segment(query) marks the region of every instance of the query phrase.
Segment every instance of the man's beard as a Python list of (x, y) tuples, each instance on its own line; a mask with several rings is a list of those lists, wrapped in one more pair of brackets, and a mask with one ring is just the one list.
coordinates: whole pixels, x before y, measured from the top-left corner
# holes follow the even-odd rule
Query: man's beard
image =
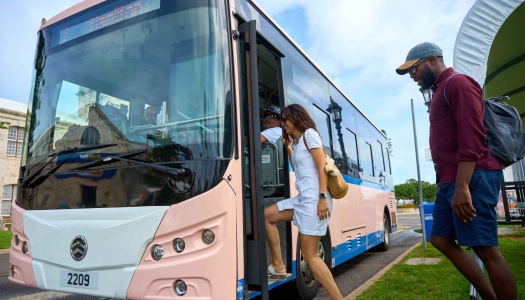
[(426, 63), (423, 67), (424, 67), (424, 75), (422, 79), (422, 84), (421, 88), (422, 90), (426, 90), (430, 88), (434, 83), (436, 79), (433, 73)]

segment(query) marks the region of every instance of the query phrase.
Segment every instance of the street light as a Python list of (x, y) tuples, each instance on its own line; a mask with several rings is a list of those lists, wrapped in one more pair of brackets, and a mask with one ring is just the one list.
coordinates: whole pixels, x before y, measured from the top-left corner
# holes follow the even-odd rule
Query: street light
[(341, 111), (342, 113), (342, 107), (335, 102), (334, 102), (332, 98), (330, 96), (330, 100), (331, 102), (327, 111), (331, 113), (332, 115), (333, 120), (339, 125), (342, 120)]
[(416, 128), (415, 116), (413, 103), (413, 99), (411, 99), (412, 118), (413, 124), (414, 138), (415, 148), (416, 160), (418, 179), (419, 196), (420, 216), (421, 224), (422, 228), (423, 242), (425, 252), (427, 250), (426, 239), (425, 224), (424, 215), (423, 208), (424, 210), (423, 204), (422, 187), (419, 162), (418, 147)]
[(424, 104), (428, 107), (427, 111), (428, 113), (430, 109), (430, 105), (432, 98), (432, 94), (433, 92), (431, 88), (424, 90), (421, 88), (418, 90), (422, 93), (424, 100)]
[(344, 146), (343, 137), (342, 138), (341, 128), (340, 124), (342, 120), (342, 107), (339, 105), (330, 97), (330, 104), (327, 110), (332, 116), (333, 121), (334, 121), (337, 132), (338, 137), (338, 141), (339, 141), (342, 154), (343, 161), (341, 165), (339, 166), (340, 170), (342, 173), (346, 173), (348, 164), (347, 158)]

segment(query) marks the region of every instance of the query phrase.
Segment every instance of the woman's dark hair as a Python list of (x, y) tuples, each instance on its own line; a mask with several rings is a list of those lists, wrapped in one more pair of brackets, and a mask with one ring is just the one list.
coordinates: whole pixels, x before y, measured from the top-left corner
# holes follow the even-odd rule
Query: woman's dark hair
[[(293, 122), (295, 126), (299, 131), (304, 132), (308, 129), (312, 128), (318, 132), (316, 125), (313, 119), (310, 115), (305, 108), (298, 104), (292, 104), (282, 109), (281, 113), (281, 117), (289, 121)], [(283, 137), (285, 141), (291, 139), (295, 143), (297, 143), (297, 137), (290, 136), (283, 131)]]

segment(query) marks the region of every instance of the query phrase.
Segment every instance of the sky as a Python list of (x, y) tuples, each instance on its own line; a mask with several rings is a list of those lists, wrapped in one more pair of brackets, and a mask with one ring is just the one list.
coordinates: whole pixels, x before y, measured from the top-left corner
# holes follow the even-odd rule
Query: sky
[[(453, 50), (458, 31), (474, 0), (397, 0), (375, 0), (371, 1), (355, 0), (257, 0), (259, 4), (373, 122), (380, 129), (385, 130), (392, 143), (392, 156), (391, 161), (395, 185), (417, 178), (413, 126), (410, 99), (414, 99), (414, 105), (419, 156), (422, 181), (435, 182), (435, 174), (432, 162), (425, 160), (425, 148), (429, 148), (429, 130), (428, 113), (418, 86), (407, 75), (399, 76), (394, 70), (404, 62), (408, 51), (417, 44), (423, 42), (434, 42), (442, 48), (446, 66), (453, 66)], [(0, 98), (27, 103), (30, 90), (37, 31), (43, 17), (48, 19), (69, 7), (82, 1), (76, 0), (2, 0), (0, 4)]]

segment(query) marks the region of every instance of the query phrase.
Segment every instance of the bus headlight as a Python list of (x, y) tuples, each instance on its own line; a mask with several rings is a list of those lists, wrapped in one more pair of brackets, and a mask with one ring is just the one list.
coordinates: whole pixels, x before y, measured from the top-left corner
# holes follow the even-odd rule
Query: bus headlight
[(176, 238), (173, 243), (173, 246), (175, 250), (177, 253), (181, 253), (185, 248), (185, 242), (180, 238)]
[(212, 244), (215, 239), (215, 234), (210, 230), (205, 230), (202, 234), (202, 240), (205, 244), (209, 245)]
[(164, 254), (164, 250), (162, 246), (158, 245), (154, 245), (152, 249), (152, 258), (157, 261), (158, 261), (162, 258)]
[(186, 294), (187, 290), (187, 286), (184, 281), (180, 280), (177, 280), (174, 285), (174, 289), (175, 293), (179, 296), (182, 296)]
[(27, 242), (23, 242), (22, 247), (22, 253), (25, 254), (28, 252), (28, 246)]

